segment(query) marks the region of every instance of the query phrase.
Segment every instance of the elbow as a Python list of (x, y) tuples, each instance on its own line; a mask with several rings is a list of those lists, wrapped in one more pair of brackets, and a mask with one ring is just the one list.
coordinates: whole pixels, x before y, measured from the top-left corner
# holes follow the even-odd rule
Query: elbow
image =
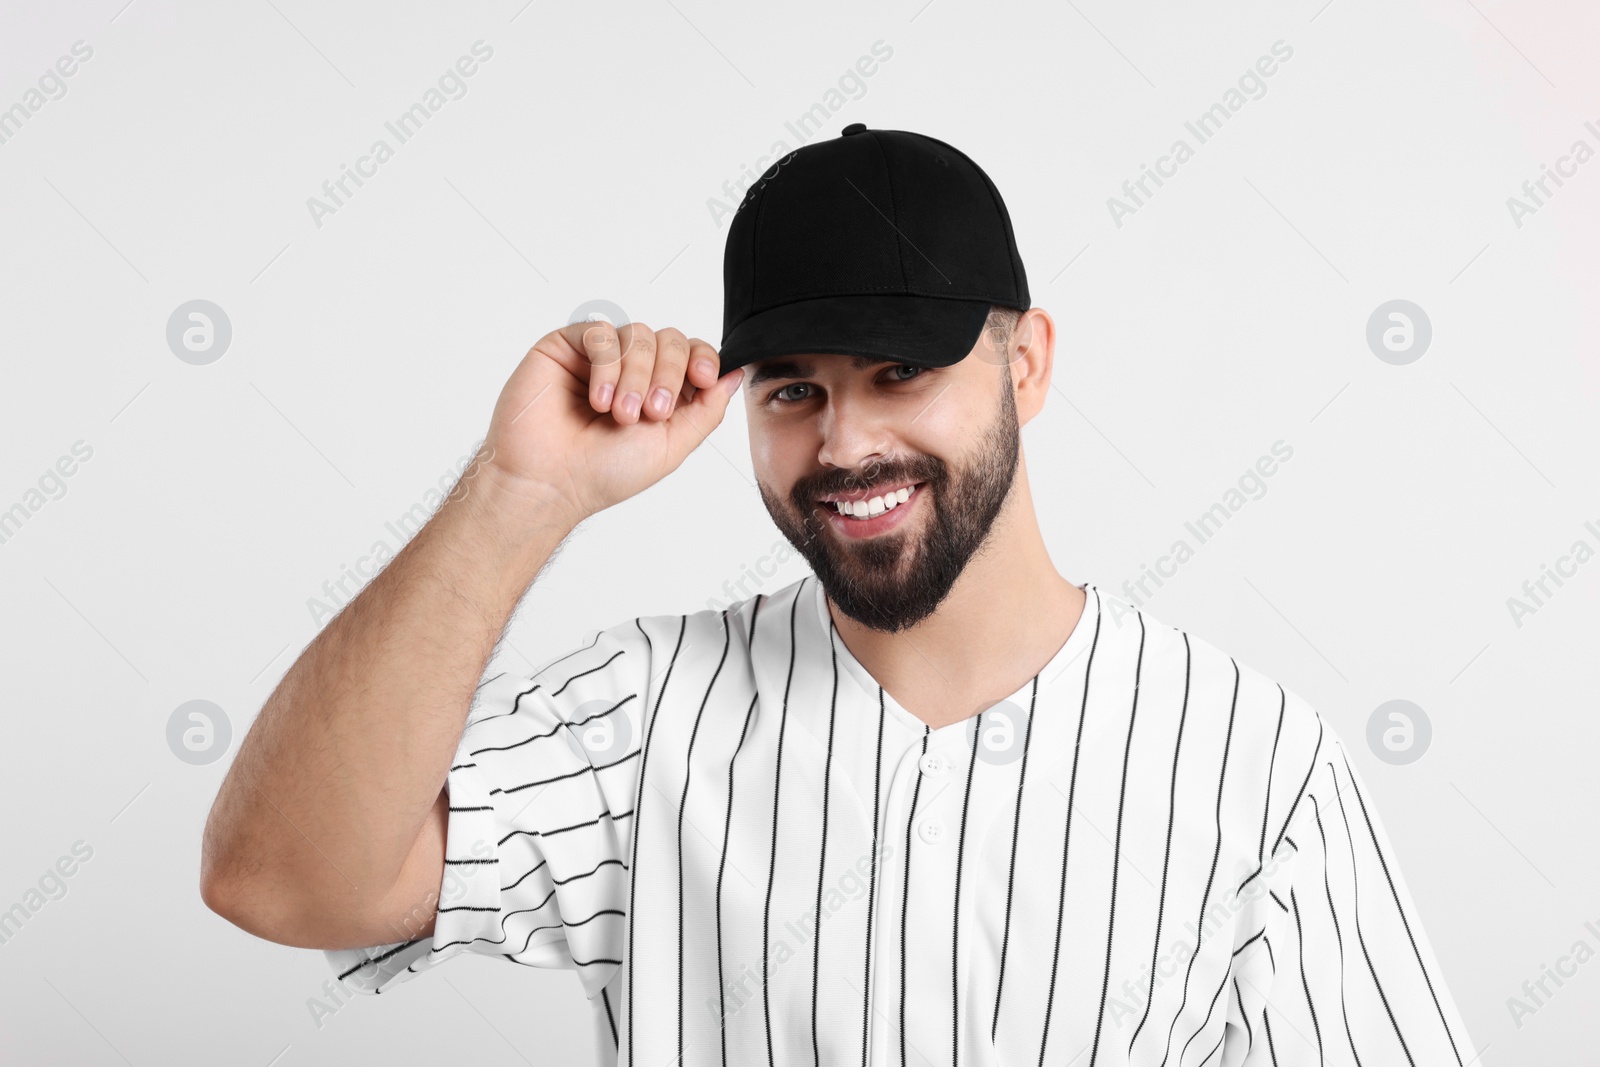
[(258, 938), (291, 947), (304, 948), (325, 948), (325, 936), (317, 929), (311, 914), (301, 910), (297, 902), (280, 894), (262, 892), (261, 886), (252, 886), (214, 872), (210, 867), (203, 865), (199, 886), (201, 900), (209, 910), (236, 927)]
[(247, 933), (276, 943), (300, 947), (316, 947), (306, 943), (306, 934), (297, 912), (300, 907), (289, 887), (275, 881), (271, 872), (242, 860), (238, 843), (227, 840), (213, 827), (207, 828), (201, 853), (198, 888), (201, 900), (210, 911)]

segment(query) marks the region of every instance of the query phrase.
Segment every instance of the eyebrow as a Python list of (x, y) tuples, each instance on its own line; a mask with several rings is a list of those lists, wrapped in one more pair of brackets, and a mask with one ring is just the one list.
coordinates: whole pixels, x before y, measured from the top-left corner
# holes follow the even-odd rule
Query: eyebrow
[[(763, 361), (752, 366), (749, 384), (751, 388), (769, 380), (812, 377), (816, 363), (809, 357), (789, 358), (776, 358)], [(900, 362), (875, 356), (853, 355), (831, 357), (848, 359), (852, 368), (856, 370), (863, 370), (875, 365), (894, 364)]]

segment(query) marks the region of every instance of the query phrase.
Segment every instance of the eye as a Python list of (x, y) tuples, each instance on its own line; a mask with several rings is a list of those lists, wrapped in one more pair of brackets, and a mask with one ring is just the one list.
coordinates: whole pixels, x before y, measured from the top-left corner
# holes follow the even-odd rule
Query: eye
[[(915, 365), (899, 364), (890, 368), (888, 373), (893, 381), (909, 381), (926, 372), (927, 368)], [(897, 376), (902, 371), (915, 372), (909, 376)]]
[(810, 389), (810, 383), (804, 382), (794, 382), (774, 390), (768, 397), (769, 401), (777, 401), (781, 403), (793, 403), (807, 398), (805, 397), (785, 397), (783, 394), (792, 389)]

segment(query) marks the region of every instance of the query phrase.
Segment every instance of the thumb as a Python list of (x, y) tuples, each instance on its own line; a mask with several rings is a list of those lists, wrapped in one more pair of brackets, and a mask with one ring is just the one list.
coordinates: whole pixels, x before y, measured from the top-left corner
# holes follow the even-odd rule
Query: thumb
[(737, 392), (745, 370), (741, 366), (721, 376), (712, 387), (697, 390), (692, 400), (677, 407), (667, 421), (669, 434), (679, 455), (686, 455), (695, 448), (720, 424), (733, 395)]

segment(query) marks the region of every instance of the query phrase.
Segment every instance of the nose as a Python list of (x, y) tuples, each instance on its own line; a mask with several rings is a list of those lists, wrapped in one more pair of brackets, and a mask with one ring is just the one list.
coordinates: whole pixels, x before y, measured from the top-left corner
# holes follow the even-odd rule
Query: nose
[(887, 457), (891, 452), (889, 434), (869, 405), (831, 397), (822, 419), (822, 441), (818, 455), (819, 462), (826, 466), (870, 472), (873, 465)]

